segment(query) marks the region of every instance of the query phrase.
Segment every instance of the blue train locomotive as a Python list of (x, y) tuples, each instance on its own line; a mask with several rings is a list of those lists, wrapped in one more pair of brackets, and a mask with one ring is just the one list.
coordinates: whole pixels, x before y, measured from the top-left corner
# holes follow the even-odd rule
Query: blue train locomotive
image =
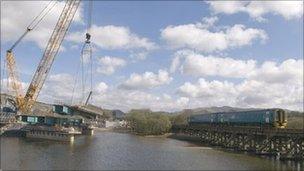
[(230, 112), (224, 112), (205, 114), (194, 115), (190, 116), (188, 122), (190, 125), (197, 124), (209, 124), (228, 125), (249, 126), (266, 126), (280, 128), (285, 128), (287, 125), (287, 115), (285, 111), (281, 109), (265, 109), (263, 110), (252, 110), (248, 111)]

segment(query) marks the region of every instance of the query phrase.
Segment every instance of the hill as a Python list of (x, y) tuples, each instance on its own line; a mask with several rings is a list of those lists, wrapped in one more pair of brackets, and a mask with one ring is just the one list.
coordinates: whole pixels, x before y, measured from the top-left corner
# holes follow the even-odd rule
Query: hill
[(206, 107), (190, 109), (184, 109), (180, 111), (171, 113), (174, 115), (184, 114), (188, 114), (192, 115), (201, 114), (216, 113), (221, 112), (234, 112), (241, 111), (252, 110), (256, 110), (260, 108), (239, 108), (235, 107), (225, 106), (219, 107), (213, 106), (211, 107)]

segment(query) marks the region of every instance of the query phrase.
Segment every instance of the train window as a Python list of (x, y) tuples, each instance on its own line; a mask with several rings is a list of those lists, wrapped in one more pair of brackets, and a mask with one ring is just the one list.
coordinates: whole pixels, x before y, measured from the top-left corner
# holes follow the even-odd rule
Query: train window
[(265, 122), (268, 123), (269, 123), (269, 117), (266, 117)]

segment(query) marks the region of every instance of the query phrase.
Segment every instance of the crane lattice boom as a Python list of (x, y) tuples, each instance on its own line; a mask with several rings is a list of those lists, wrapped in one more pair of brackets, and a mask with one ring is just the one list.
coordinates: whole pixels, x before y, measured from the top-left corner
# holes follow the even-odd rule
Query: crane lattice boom
[[(23, 100), (22, 85), (19, 79), (19, 74), (17, 70), (17, 67), (13, 52), (13, 50), (22, 40), (29, 32), (36, 28), (39, 24), (51, 10), (57, 3), (57, 1), (54, 2), (50, 1), (44, 8), (32, 21), (27, 27), (26, 30), (17, 40), (11, 47), (8, 51), (7, 49), (6, 59), (8, 74), (8, 81), (7, 79), (8, 84), (8, 88), (12, 90), (16, 98), (14, 102), (15, 105), (18, 104), (22, 104)], [(18, 106), (14, 106), (17, 107), (19, 107)]]
[(33, 104), (36, 100), (41, 89), (47, 77), (52, 65), (56, 55), (57, 54), (61, 44), (68, 29), (75, 14), (80, 3), (80, 0), (67, 0), (67, 1), (60, 16), (58, 21), (50, 38), (48, 42), (42, 58), (36, 71), (24, 98), (18, 105), (20, 111), (23, 112), (29, 112), (31, 109)]
[(23, 99), (22, 92), (22, 86), (20, 81), (19, 80), (19, 76), (17, 71), (16, 62), (12, 52), (8, 51), (6, 55), (6, 59), (8, 72), (8, 80), (7, 80), (10, 84), (11, 88), (14, 92), (14, 94), (16, 97), (16, 104), (21, 104)]

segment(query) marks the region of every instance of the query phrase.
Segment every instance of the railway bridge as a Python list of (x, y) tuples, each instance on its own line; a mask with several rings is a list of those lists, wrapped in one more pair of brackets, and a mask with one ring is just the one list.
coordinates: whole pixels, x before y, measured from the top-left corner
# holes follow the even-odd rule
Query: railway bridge
[(213, 146), (219, 146), (224, 148), (233, 149), (239, 151), (245, 151), (259, 155), (263, 155), (274, 156), (282, 160), (304, 160), (304, 134), (303, 130), (299, 129), (288, 129), (256, 127), (227, 126), (220, 125), (195, 125), (175, 126), (172, 128), (172, 132), (178, 134), (195, 138), (202, 142), (207, 143)]

